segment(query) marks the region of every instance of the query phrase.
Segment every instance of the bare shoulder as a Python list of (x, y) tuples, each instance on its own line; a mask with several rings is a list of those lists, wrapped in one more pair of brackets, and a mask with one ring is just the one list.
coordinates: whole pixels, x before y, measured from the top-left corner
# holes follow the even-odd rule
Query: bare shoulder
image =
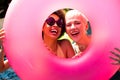
[(63, 40), (59, 40), (59, 44), (62, 45), (67, 45), (71, 44), (69, 40), (65, 39), (61, 39)]

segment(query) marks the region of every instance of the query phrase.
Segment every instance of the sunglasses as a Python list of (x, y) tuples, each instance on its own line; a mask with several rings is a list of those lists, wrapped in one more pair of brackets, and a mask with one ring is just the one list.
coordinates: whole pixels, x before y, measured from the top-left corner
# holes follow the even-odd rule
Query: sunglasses
[(52, 17), (49, 17), (46, 21), (46, 23), (50, 26), (52, 26), (56, 23), (58, 27), (61, 27), (61, 29), (64, 25), (64, 21), (60, 18), (59, 20), (55, 21), (56, 20)]

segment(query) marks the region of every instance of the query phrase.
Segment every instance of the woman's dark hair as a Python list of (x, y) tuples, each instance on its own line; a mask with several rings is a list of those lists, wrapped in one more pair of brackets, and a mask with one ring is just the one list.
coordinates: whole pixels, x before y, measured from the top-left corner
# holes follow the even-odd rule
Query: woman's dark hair
[[(59, 37), (57, 38), (59, 38), (64, 34), (65, 30), (65, 13), (63, 9), (59, 9), (61, 10), (58, 10), (52, 13), (51, 15), (54, 14), (56, 15), (63, 20), (63, 23), (61, 29), (61, 33)], [(42, 30), (42, 37), (44, 40), (44, 32)], [(44, 25), (43, 24), (43, 26), (44, 26)]]

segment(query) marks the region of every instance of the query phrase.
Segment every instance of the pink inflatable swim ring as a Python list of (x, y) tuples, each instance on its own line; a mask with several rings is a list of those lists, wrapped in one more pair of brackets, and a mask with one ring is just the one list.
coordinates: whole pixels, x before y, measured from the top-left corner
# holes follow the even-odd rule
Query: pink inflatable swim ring
[[(4, 23), (4, 27), (6, 32), (6, 36), (4, 44), (6, 54), (10, 63), (12, 67), (20, 78), (23, 80), (109, 80), (110, 77), (116, 72), (119, 67), (120, 66), (111, 65), (112, 60), (108, 57), (112, 55), (109, 51), (114, 49), (114, 47), (120, 47), (120, 35), (119, 37), (120, 31), (120, 23), (119, 25), (120, 17), (120, 1), (118, 0), (86, 0), (77, 0), (79, 1), (71, 0), (63, 0), (65, 1), (57, 0), (50, 0), (52, 1), (44, 0), (13, 0), (10, 5), (7, 12)], [(76, 9), (84, 13), (88, 18), (91, 24), (92, 32), (92, 37), (91, 42), (89, 47), (85, 52), (85, 53), (81, 58), (75, 59), (61, 59), (52, 55), (50, 55), (50, 53), (44, 45), (42, 38), (42, 27), (45, 20), (51, 13), (57, 10), (63, 8), (69, 8)]]

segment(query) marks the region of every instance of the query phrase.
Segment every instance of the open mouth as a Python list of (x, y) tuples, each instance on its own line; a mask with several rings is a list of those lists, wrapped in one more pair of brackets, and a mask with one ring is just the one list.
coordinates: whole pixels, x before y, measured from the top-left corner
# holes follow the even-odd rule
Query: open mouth
[(51, 32), (51, 33), (55, 35), (56, 34), (59, 32), (55, 29), (53, 29), (49, 31)]
[(73, 36), (77, 36), (79, 33), (79, 31), (71, 31), (71, 35)]

